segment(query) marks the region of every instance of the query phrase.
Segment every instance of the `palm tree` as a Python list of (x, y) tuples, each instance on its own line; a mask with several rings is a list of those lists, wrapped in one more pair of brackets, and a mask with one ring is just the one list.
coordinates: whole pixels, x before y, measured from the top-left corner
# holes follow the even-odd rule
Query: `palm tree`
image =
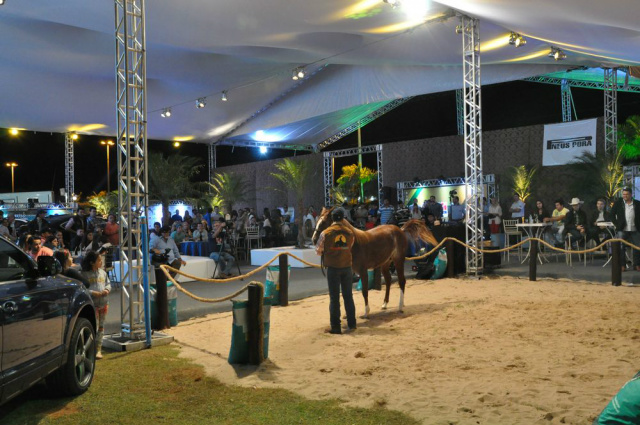
[(225, 208), (227, 213), (231, 212), (234, 206), (240, 202), (247, 201), (251, 190), (251, 186), (242, 175), (235, 173), (224, 172), (218, 173), (213, 177), (213, 183), (207, 183), (213, 191), (213, 196), (210, 200), (210, 204), (213, 206), (222, 204)]
[(117, 208), (118, 198), (118, 191), (113, 191), (109, 193), (102, 191), (96, 194), (95, 191), (92, 196), (88, 196), (88, 203), (96, 208), (98, 214), (106, 217), (110, 213), (111, 213)]
[(148, 163), (149, 194), (151, 198), (159, 200), (162, 204), (163, 218), (163, 224), (168, 224), (171, 216), (169, 210), (169, 204), (172, 199), (181, 199), (186, 200), (191, 198), (200, 196), (200, 191), (198, 191), (199, 184), (191, 181), (191, 178), (199, 174), (200, 170), (203, 166), (197, 158), (176, 154), (171, 155), (165, 158), (162, 153), (150, 153)]
[(512, 182), (513, 191), (519, 196), (522, 202), (526, 202), (526, 200), (531, 194), (533, 178), (536, 172), (536, 168), (534, 167), (529, 170), (528, 171), (525, 165), (522, 165), (517, 167), (513, 167)]
[(297, 213), (295, 215), (295, 220), (298, 230), (298, 234), (296, 248), (305, 248), (304, 237), (304, 233), (302, 227), (302, 222), (304, 207), (304, 197), (308, 183), (309, 178), (311, 175), (311, 162), (307, 159), (303, 159), (295, 161), (289, 158), (286, 158), (274, 165), (279, 173), (271, 173), (272, 176), (281, 182), (285, 189), (273, 188), (285, 193), (293, 192), (296, 200)]
[(621, 149), (614, 155), (599, 156), (588, 152), (584, 153), (568, 166), (571, 171), (572, 179), (571, 191), (584, 199), (588, 203), (594, 203), (598, 197), (604, 196), (610, 204), (614, 197), (620, 192), (624, 176), (622, 163), (621, 159), (623, 154)]
[(640, 155), (640, 116), (636, 115), (628, 118), (625, 123), (618, 125), (618, 148), (622, 153), (622, 157), (630, 160), (637, 159)]

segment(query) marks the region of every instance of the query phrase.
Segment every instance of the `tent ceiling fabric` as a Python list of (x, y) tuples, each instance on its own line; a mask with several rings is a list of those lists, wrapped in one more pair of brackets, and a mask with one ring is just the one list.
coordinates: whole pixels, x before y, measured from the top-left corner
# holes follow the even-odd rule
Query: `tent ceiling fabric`
[[(640, 65), (640, 24), (637, 19), (640, 6), (636, 0), (597, 1), (593, 0), (483, 0), (404, 0), (402, 7), (395, 9), (380, 0), (334, 0), (295, 2), (288, 0), (236, 0), (232, 2), (154, 0), (146, 3), (148, 138), (167, 140), (178, 138), (208, 143), (227, 138), (247, 139), (257, 132), (284, 127), (289, 141), (315, 145), (345, 124), (341, 121), (355, 110), (363, 111), (393, 99), (460, 88), (462, 84), (462, 40), (455, 32), (458, 18), (438, 20), (452, 10), (481, 19), (483, 85), (554, 72), (577, 66)], [(74, 130), (109, 136), (115, 135), (114, 4), (110, 1), (68, 0), (64, 2), (7, 0), (0, 8), (0, 77), (1, 85), (0, 126), (42, 131), (64, 132)], [(517, 49), (505, 42), (511, 30), (527, 36), (527, 44)], [(569, 55), (565, 61), (555, 62), (546, 56), (551, 44), (561, 48)], [(291, 77), (294, 68), (309, 64), (305, 79), (294, 82)], [(195, 109), (195, 99), (207, 96), (206, 108)], [(172, 118), (160, 118), (161, 109), (172, 107)], [(228, 102), (219, 101), (223, 90), (228, 90)], [(408, 15), (403, 7), (414, 6)]]

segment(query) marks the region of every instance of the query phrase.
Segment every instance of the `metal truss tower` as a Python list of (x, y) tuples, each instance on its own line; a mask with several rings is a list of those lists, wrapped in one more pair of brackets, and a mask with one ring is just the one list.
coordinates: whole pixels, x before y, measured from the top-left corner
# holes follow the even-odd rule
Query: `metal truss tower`
[(353, 156), (363, 154), (376, 152), (377, 157), (378, 177), (378, 195), (379, 205), (382, 205), (383, 191), (383, 167), (382, 144), (352, 148), (333, 151), (328, 151), (323, 153), (324, 163), (324, 179), (325, 201), (325, 206), (333, 205), (333, 200), (331, 194), (331, 189), (333, 186), (333, 158), (338, 157)]
[(144, 298), (143, 275), (148, 272), (142, 268), (142, 257), (148, 255), (148, 246), (144, 246), (138, 219), (142, 215), (146, 215), (148, 201), (146, 107), (147, 109), (146, 78), (145, 9), (144, 0), (115, 0), (116, 75), (117, 127), (118, 195), (118, 211), (120, 223), (120, 274), (123, 287), (121, 294), (121, 329), (123, 338), (143, 339), (145, 334), (144, 317)]
[[(463, 65), (464, 125), (465, 182), (466, 186), (466, 241), (469, 246), (476, 248), (482, 248), (483, 225), (482, 219), (481, 202), (483, 196), (482, 189), (482, 129), (481, 106), (480, 49), (479, 20), (465, 16), (461, 16), (461, 23), (460, 28), (463, 40)], [(466, 256), (467, 273), (477, 275), (483, 271), (483, 257), (481, 253), (472, 249), (467, 249)]]
[(462, 89), (456, 89), (456, 109), (457, 123), (458, 135), (464, 135), (464, 97)]
[(604, 121), (605, 141), (605, 153), (611, 155), (615, 155), (617, 151), (617, 91), (618, 87), (617, 80), (617, 69), (613, 68), (604, 68), (604, 113), (605, 117)]
[(72, 133), (65, 133), (65, 197), (65, 202), (68, 203), (73, 202), (73, 194), (75, 193), (74, 184), (74, 141), (72, 137)]
[(208, 153), (209, 173), (209, 177), (208, 181), (211, 183), (213, 182), (213, 178), (217, 164), (217, 160), (216, 156), (217, 152), (216, 144), (212, 143), (211, 143), (209, 144), (208, 145)]
[(571, 90), (571, 86), (567, 82), (567, 80), (562, 80), (561, 89), (562, 110), (562, 114), (563, 122), (568, 122), (572, 121), (572, 110), (573, 102)]

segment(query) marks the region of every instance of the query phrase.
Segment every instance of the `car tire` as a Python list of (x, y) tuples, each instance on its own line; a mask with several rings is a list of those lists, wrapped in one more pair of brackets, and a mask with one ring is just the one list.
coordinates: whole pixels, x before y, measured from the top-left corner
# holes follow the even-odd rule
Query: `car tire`
[(95, 330), (90, 321), (84, 318), (80, 317), (77, 321), (73, 330), (70, 346), (67, 355), (66, 362), (55, 372), (47, 378), (47, 383), (50, 389), (59, 395), (66, 396), (78, 395), (83, 393), (90, 387), (95, 371), (96, 351)]

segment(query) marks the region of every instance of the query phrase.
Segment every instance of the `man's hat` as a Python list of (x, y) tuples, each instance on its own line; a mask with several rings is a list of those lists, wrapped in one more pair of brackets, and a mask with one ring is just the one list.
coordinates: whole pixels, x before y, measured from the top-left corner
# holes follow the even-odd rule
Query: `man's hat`
[(571, 203), (570, 201), (569, 205), (579, 205), (585, 203), (578, 198), (576, 197), (574, 198), (572, 198)]

